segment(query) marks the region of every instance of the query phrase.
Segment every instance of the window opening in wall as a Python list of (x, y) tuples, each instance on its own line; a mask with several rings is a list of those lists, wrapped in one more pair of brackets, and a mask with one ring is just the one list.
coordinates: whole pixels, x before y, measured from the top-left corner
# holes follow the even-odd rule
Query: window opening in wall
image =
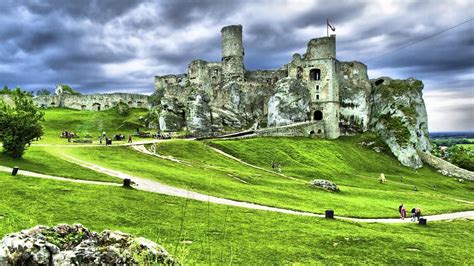
[(319, 98), (319, 95), (316, 95), (316, 99), (319, 100), (320, 96)]
[(323, 119), (323, 114), (322, 112), (318, 110), (319, 111), (315, 111), (313, 117), (315, 121), (318, 121)]
[(316, 85), (316, 90), (319, 91), (320, 87), (319, 89), (319, 85)]
[(321, 70), (316, 68), (315, 69), (311, 69), (310, 72), (310, 80), (320, 80), (321, 78)]

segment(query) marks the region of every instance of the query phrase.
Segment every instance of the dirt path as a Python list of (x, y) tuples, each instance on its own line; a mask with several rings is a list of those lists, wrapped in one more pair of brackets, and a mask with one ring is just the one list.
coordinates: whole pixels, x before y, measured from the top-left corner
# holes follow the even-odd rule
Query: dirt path
[(254, 165), (251, 164), (244, 161), (225, 152), (221, 150), (211, 146), (209, 146), (212, 150), (226, 157), (236, 161), (247, 166), (263, 171), (268, 172), (272, 174), (278, 175), (289, 179), (296, 180), (300, 180), (293, 177), (287, 176), (282, 173), (280, 173), (273, 171)]
[[(123, 179), (127, 178), (132, 180), (136, 184), (135, 188), (141, 190), (165, 195), (191, 199), (194, 200), (213, 203), (257, 210), (262, 210), (303, 216), (324, 217), (324, 215), (307, 212), (290, 210), (286, 209), (267, 206), (257, 204), (226, 199), (199, 193), (167, 185), (148, 179), (129, 175), (116, 170), (110, 169), (72, 157), (68, 155), (64, 155), (64, 158), (71, 162), (92, 170), (103, 173)], [(428, 216), (424, 217), (431, 221), (449, 220), (459, 218), (465, 218), (474, 219), (474, 211), (466, 211), (462, 212)], [(335, 216), (336, 218), (358, 222), (381, 223), (409, 223), (410, 219), (403, 220), (395, 218), (386, 218), (365, 219)]]
[[(32, 146), (43, 147), (106, 147), (106, 145), (104, 144), (82, 144), (78, 143), (64, 144), (58, 144), (38, 143), (32, 143)], [(178, 139), (148, 139), (150, 140), (146, 140), (136, 141), (132, 143), (123, 143), (113, 144), (110, 146), (130, 146), (141, 145), (152, 144), (162, 142), (177, 140)], [(195, 138), (190, 138), (188, 139), (179, 139), (182, 140), (195, 140)]]
[[(18, 175), (22, 176), (26, 176), (39, 178), (56, 180), (63, 181), (78, 183), (89, 184), (100, 185), (117, 186), (121, 186), (121, 184), (108, 182), (94, 181), (90, 181), (86, 180), (76, 179), (61, 177), (42, 174), (39, 173), (22, 170), (21, 169), (18, 171)], [(4, 166), (0, 166), (0, 171), (5, 172), (11, 173), (13, 168)]]

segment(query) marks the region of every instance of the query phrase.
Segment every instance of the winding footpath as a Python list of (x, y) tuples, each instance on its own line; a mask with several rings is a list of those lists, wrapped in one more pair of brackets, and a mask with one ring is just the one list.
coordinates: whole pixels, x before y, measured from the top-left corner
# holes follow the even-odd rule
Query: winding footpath
[[(227, 199), (203, 194), (167, 185), (148, 179), (130, 175), (122, 172), (107, 168), (78, 159), (68, 155), (64, 155), (64, 158), (71, 162), (92, 170), (122, 179), (131, 179), (135, 184), (134, 188), (140, 190), (165, 195), (178, 197), (205, 202), (257, 210), (268, 211), (296, 215), (324, 218), (324, 215), (307, 212), (286, 209)], [(78, 183), (99, 185), (120, 186), (119, 184), (104, 182), (80, 180), (40, 174), (28, 171), (21, 170), (18, 174), (22, 175)], [(336, 219), (358, 222), (369, 223), (409, 223), (410, 219), (403, 220), (396, 218), (356, 218), (335, 216)], [(430, 221), (436, 221), (449, 220), (461, 218), (474, 219), (474, 211), (459, 212), (427, 216), (424, 217)], [(12, 172), (10, 167), (0, 166), (0, 171)]]
[[(134, 188), (140, 190), (165, 195), (178, 197), (205, 202), (257, 210), (268, 211), (296, 215), (324, 218), (324, 215), (307, 212), (286, 209), (233, 200), (208, 195), (163, 184), (159, 182), (144, 178), (130, 175), (119, 171), (107, 168), (88, 162), (78, 159), (69, 155), (63, 154), (62, 158), (83, 167), (102, 173), (122, 179), (130, 179), (135, 183)], [(18, 175), (69, 182), (97, 185), (104, 185), (117, 187), (122, 185), (116, 183), (84, 180), (61, 177), (20, 170)], [(147, 150), (143, 145), (166, 141), (168, 140), (153, 140), (132, 143), (118, 144), (113, 146), (129, 146), (136, 151), (163, 159), (172, 161), (176, 163), (184, 163), (178, 159), (155, 154)], [(403, 220), (396, 218), (358, 218), (335, 216), (336, 219), (345, 220), (354, 222), (373, 223), (410, 223), (410, 218)], [(428, 221), (439, 221), (457, 219), (461, 218), (474, 220), (474, 211), (466, 211), (462, 212), (425, 216)], [(216, 148), (211, 147), (215, 152), (248, 166), (287, 178), (294, 179), (294, 178), (281, 174), (250, 164), (223, 151)], [(11, 172), (11, 167), (0, 166), (0, 171), (5, 172)], [(75, 145), (65, 145), (37, 144), (37, 146), (63, 146), (74, 147)], [(77, 145), (79, 147), (90, 146), (105, 146), (103, 145), (92, 144), (88, 145)]]

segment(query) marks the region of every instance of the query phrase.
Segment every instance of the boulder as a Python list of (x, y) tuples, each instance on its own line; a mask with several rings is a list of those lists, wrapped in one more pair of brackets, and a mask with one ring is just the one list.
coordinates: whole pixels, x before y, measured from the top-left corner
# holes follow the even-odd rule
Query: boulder
[(88, 264), (92, 265), (139, 264), (154, 264), (158, 263), (170, 265), (180, 264), (174, 258), (170, 256), (166, 250), (155, 242), (118, 231), (112, 231), (106, 230), (101, 233), (91, 232), (86, 228), (79, 224), (72, 225), (62, 224), (54, 227), (49, 227), (40, 225), (23, 231), (7, 235), (0, 241), (0, 265), (73, 265)]
[(323, 189), (335, 192), (339, 192), (339, 189), (335, 183), (327, 180), (321, 179), (316, 179), (309, 182), (310, 186), (316, 187), (319, 188), (323, 188)]

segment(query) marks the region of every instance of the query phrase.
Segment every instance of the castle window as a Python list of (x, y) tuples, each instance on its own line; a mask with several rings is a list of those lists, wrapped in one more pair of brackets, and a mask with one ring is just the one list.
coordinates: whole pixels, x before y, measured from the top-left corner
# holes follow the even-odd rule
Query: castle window
[(322, 112), (318, 110), (319, 111), (315, 111), (313, 115), (313, 119), (316, 121), (319, 121), (323, 119), (323, 114)]
[(316, 95), (316, 99), (319, 100), (320, 96), (319, 98), (319, 95), (320, 94)]
[(321, 78), (321, 70), (316, 68), (310, 70), (310, 80), (320, 80)]
[(297, 67), (297, 79), (301, 79), (302, 77), (303, 68), (301, 67)]
[(375, 85), (378, 86), (383, 84), (384, 82), (384, 80), (382, 79), (378, 79), (380, 80), (375, 81)]
[(319, 85), (316, 85), (316, 90), (319, 91)]
[(219, 73), (218, 69), (214, 69), (214, 74), (217, 75), (218, 75), (218, 71)]

